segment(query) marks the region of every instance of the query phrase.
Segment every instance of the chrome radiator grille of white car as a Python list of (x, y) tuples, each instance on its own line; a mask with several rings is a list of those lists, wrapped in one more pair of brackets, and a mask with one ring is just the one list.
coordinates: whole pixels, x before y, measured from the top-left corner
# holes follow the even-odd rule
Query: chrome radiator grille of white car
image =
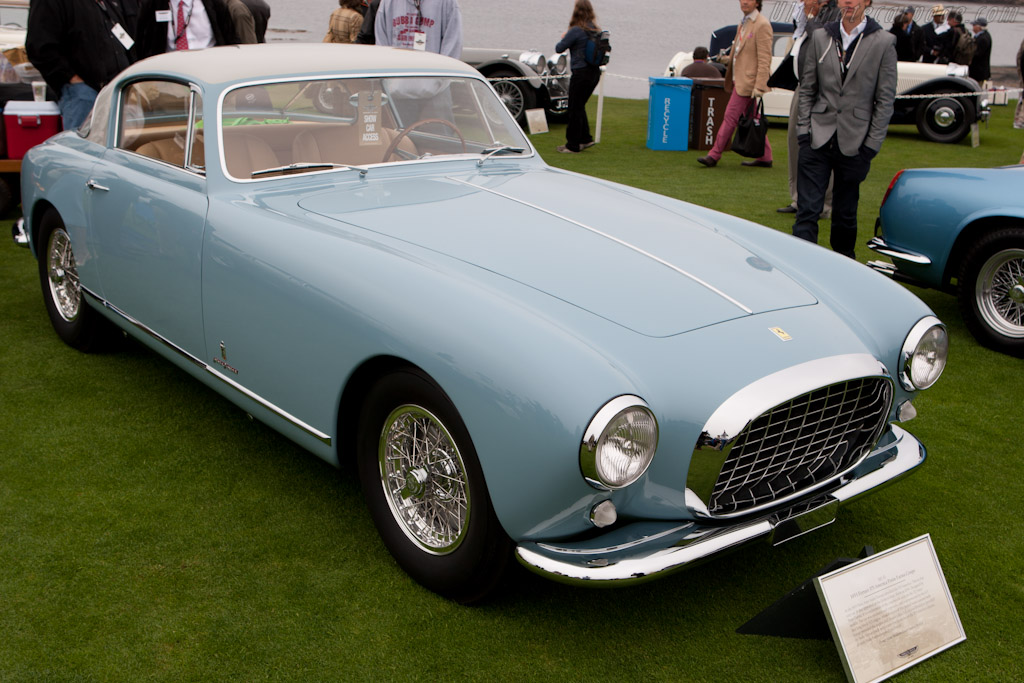
[(708, 508), (711, 515), (727, 515), (762, 506), (813, 486), (853, 466), (879, 438), (885, 426), (892, 399), (892, 387), (889, 380), (878, 376), (845, 381), (814, 390), (774, 407), (753, 420), (739, 436), (730, 451), (715, 484)]

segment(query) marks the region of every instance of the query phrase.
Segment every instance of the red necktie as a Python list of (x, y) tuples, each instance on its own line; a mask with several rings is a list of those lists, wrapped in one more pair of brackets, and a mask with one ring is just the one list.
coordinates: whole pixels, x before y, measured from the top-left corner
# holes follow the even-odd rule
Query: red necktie
[(189, 46), (186, 34), (186, 25), (184, 13), (184, 0), (179, 0), (176, 22), (177, 36), (175, 42), (175, 50), (187, 50)]

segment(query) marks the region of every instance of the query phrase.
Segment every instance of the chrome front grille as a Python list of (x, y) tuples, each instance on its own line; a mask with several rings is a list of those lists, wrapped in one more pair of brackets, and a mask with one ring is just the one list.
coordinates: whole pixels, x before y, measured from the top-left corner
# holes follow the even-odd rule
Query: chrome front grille
[(892, 400), (892, 383), (885, 377), (868, 377), (848, 380), (816, 389), (769, 409), (751, 422), (734, 441), (715, 483), (707, 509), (713, 515), (729, 515), (760, 507), (812, 487), (852, 467), (879, 438), (886, 423)]

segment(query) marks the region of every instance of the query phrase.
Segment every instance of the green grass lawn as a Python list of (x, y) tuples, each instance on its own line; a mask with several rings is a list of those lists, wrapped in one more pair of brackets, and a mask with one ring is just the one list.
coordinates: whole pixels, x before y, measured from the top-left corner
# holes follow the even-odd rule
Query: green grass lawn
[[(479, 608), (460, 607), (425, 591), (401, 573), (380, 542), (364, 508), (354, 472), (336, 471), (263, 426), (145, 349), (135, 346), (111, 355), (83, 355), (63, 345), (49, 327), (31, 255), (8, 241), (4, 223), (0, 255), (0, 681), (401, 680), (844, 681), (833, 643), (735, 634), (735, 629), (837, 557), (854, 557), (866, 544), (881, 550), (930, 532), (969, 640), (899, 676), (901, 681), (1018, 681), (1024, 672), (1024, 448), (1020, 439), (1024, 362), (983, 349), (965, 331), (952, 296), (917, 291), (950, 327), (952, 355), (944, 377), (915, 402), (921, 416), (907, 426), (930, 449), (928, 463), (909, 479), (844, 508), (835, 524), (778, 548), (756, 545), (683, 573), (632, 588), (605, 590), (567, 587), (519, 571), (497, 599)], [(742, 168), (731, 153), (713, 170), (697, 165), (698, 152), (657, 152), (646, 149), (646, 101), (607, 100), (601, 144), (579, 155), (556, 154), (563, 128), (532, 139), (552, 164), (678, 197), (788, 231), (793, 220), (774, 211), (788, 202), (784, 125), (771, 128), (775, 169)], [(910, 127), (894, 127), (862, 188), (859, 245), (868, 240), (882, 195), (894, 172), (906, 166), (990, 166), (1017, 163), (1024, 148), (1024, 132), (1010, 129), (1011, 108), (1001, 106), (981, 133), (981, 146), (927, 144)]]

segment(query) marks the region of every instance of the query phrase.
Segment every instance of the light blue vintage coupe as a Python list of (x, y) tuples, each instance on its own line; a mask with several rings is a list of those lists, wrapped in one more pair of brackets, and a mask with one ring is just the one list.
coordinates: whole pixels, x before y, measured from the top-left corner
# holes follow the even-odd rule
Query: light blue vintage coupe
[(1024, 357), (1024, 194), (1024, 165), (985, 169), (959, 168), (908, 169), (896, 173), (882, 202), (875, 235), (868, 247), (892, 261), (871, 261), (868, 266), (904, 282), (956, 294), (966, 326), (982, 345), (1019, 357)]
[[(911, 401), (943, 372), (946, 329), (917, 297), (858, 263), (762, 226), (665, 197), (551, 168), (537, 154), (484, 78), (466, 64), (432, 54), (361, 46), (274, 44), (168, 54), (134, 64), (101, 92), (89, 124), (31, 149), (23, 164), (23, 222), (15, 237), (35, 252), (48, 315), (61, 339), (81, 350), (97, 349), (119, 328), (326, 461), (355, 460), (372, 519), (397, 562), (420, 583), (457, 601), (472, 602), (491, 592), (512, 558), (544, 575), (568, 582), (623, 584), (663, 575), (754, 540), (784, 541), (834, 520), (837, 507), (912, 471), (926, 458), (923, 446), (898, 425), (916, 414)], [(317, 107), (326, 90), (337, 101)]]

